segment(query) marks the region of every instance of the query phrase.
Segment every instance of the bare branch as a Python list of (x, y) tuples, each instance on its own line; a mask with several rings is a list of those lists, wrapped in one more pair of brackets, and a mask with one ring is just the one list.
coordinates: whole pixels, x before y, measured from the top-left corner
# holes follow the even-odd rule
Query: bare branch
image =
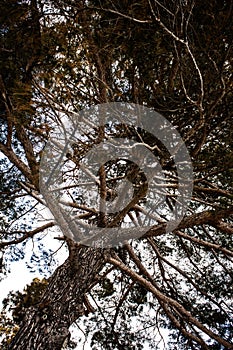
[[(46, 224), (31, 231), (27, 232), (24, 233), (23, 236), (17, 239), (10, 241), (4, 241), (0, 243), (0, 248), (3, 248), (7, 246), (14, 245), (20, 243), (21, 243), (29, 238), (31, 238), (35, 236), (36, 234), (40, 233), (49, 228), (54, 226), (55, 224), (55, 222), (53, 221)], [(12, 232), (11, 233), (12, 235)]]

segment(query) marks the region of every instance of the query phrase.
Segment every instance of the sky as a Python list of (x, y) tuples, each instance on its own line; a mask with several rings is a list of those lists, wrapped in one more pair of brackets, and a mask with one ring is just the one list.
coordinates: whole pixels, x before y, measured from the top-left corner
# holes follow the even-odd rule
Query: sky
[[(26, 285), (26, 284), (30, 284), (35, 277), (42, 278), (44, 277), (44, 275), (40, 275), (39, 271), (31, 272), (26, 265), (26, 262), (29, 262), (33, 251), (36, 252), (38, 248), (32, 240), (28, 240), (26, 247), (26, 253), (24, 259), (14, 262), (10, 263), (10, 272), (0, 283), (0, 302), (6, 297), (9, 292), (13, 290), (17, 291), (18, 290), (22, 291)], [(46, 247), (53, 247), (54, 251), (60, 247), (60, 243), (53, 239), (51, 235), (49, 235), (43, 239), (45, 239), (44, 243)], [(65, 260), (67, 255), (63, 249), (59, 250), (56, 256), (59, 266)], [(53, 271), (56, 267), (54, 265)]]

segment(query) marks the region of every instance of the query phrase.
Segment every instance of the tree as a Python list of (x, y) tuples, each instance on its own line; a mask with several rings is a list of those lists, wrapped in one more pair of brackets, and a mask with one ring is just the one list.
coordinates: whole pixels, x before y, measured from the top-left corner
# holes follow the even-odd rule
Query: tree
[[(20, 322), (23, 320), (26, 308), (39, 302), (46, 286), (48, 282), (46, 279), (40, 280), (38, 278), (34, 278), (31, 284), (26, 287), (23, 293), (19, 292), (13, 293), (15, 292), (10, 292), (8, 297), (3, 300), (3, 310), (1, 317), (2, 325), (1, 329), (1, 333), (7, 335), (3, 341), (2, 344), (3, 347), (7, 347), (7, 344), (9, 344), (16, 333), (18, 331)], [(9, 313), (12, 309), (12, 320), (9, 316)]]
[[(206, 5), (199, 1), (119, 1), (114, 4), (110, 1), (72, 1), (64, 2), (59, 0), (22, 2), (13, 0), (2, 2), (0, 40), (1, 44), (0, 81), (1, 98), (0, 107), (1, 133), (0, 139), (1, 163), (1, 247), (5, 260), (21, 258), (28, 239), (41, 239), (43, 231), (54, 229), (59, 217), (39, 223), (38, 209), (46, 207), (46, 194), (42, 197), (39, 184), (39, 165), (48, 136), (64, 115), (80, 112), (83, 108), (110, 102), (128, 102), (146, 106), (160, 113), (175, 126), (185, 143), (192, 160), (194, 177), (192, 198), (185, 216), (173, 232), (166, 232), (166, 224), (169, 220), (168, 210), (174, 207), (177, 200), (177, 188), (176, 169), (165, 146), (155, 137), (139, 129), (127, 129), (124, 124), (93, 129), (84, 140), (73, 144), (72, 154), (67, 154), (67, 161), (79, 166), (88, 149), (110, 136), (130, 138), (133, 142), (146, 144), (159, 160), (166, 179), (165, 206), (158, 214), (157, 223), (139, 239), (128, 242), (119, 248), (96, 248), (79, 244), (66, 235), (57, 238), (68, 247), (69, 255), (67, 259), (50, 277), (48, 285), (38, 304), (28, 307), (18, 331), (8, 349), (61, 349), (69, 336), (69, 327), (81, 317), (94, 311), (90, 300), (96, 300), (98, 309), (86, 329), (93, 332), (92, 347), (141, 349), (143, 345), (134, 334), (132, 320), (135, 316), (144, 326), (140, 336), (155, 348), (157, 339), (145, 330), (167, 328), (171, 331), (168, 346), (175, 350), (177, 342), (180, 349), (232, 349), (232, 306), (230, 302), (232, 290), (232, 160), (232, 98), (231, 67), (232, 1), (219, 2), (212, 0)], [(99, 172), (100, 190), (105, 199), (116, 190), (118, 178), (127, 178), (133, 185), (134, 199), (127, 211), (108, 217), (92, 210), (82, 198), (71, 199), (70, 207), (76, 207), (77, 214), (101, 227), (119, 227), (126, 217), (139, 226), (145, 202), (147, 189), (146, 177), (131, 162), (115, 162), (103, 164)], [(139, 312), (148, 312), (150, 317), (139, 317)], [(41, 317), (45, 305), (47, 318)], [(141, 180), (145, 186), (140, 193)], [(111, 312), (106, 305), (111, 305)]]

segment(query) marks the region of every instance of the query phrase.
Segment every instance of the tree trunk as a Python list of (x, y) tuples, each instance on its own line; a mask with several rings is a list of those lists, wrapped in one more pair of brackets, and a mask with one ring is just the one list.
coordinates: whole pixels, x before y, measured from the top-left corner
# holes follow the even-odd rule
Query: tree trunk
[(21, 325), (20, 329), (9, 346), (9, 350), (57, 350), (62, 349), (64, 343), (69, 336), (69, 327), (76, 319), (85, 313), (85, 308), (84, 304), (85, 294), (89, 289), (98, 279), (98, 274), (101, 270), (105, 262), (104, 255), (104, 251), (100, 249), (81, 247), (72, 243), (72, 249), (68, 258), (54, 273), (51, 278), (48, 286), (40, 302), (26, 311), (24, 320)]

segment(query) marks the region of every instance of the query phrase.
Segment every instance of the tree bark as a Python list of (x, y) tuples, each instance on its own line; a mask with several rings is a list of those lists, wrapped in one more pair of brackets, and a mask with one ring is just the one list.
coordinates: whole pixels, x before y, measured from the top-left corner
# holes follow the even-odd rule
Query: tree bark
[(98, 275), (104, 265), (105, 259), (103, 250), (80, 246), (71, 242), (72, 250), (68, 258), (54, 273), (51, 278), (48, 286), (40, 302), (26, 311), (24, 319), (18, 332), (9, 346), (9, 350), (57, 350), (62, 349), (64, 343), (69, 336), (69, 328), (74, 321), (85, 313), (85, 305), (84, 307), (85, 294), (89, 289), (98, 279)]

